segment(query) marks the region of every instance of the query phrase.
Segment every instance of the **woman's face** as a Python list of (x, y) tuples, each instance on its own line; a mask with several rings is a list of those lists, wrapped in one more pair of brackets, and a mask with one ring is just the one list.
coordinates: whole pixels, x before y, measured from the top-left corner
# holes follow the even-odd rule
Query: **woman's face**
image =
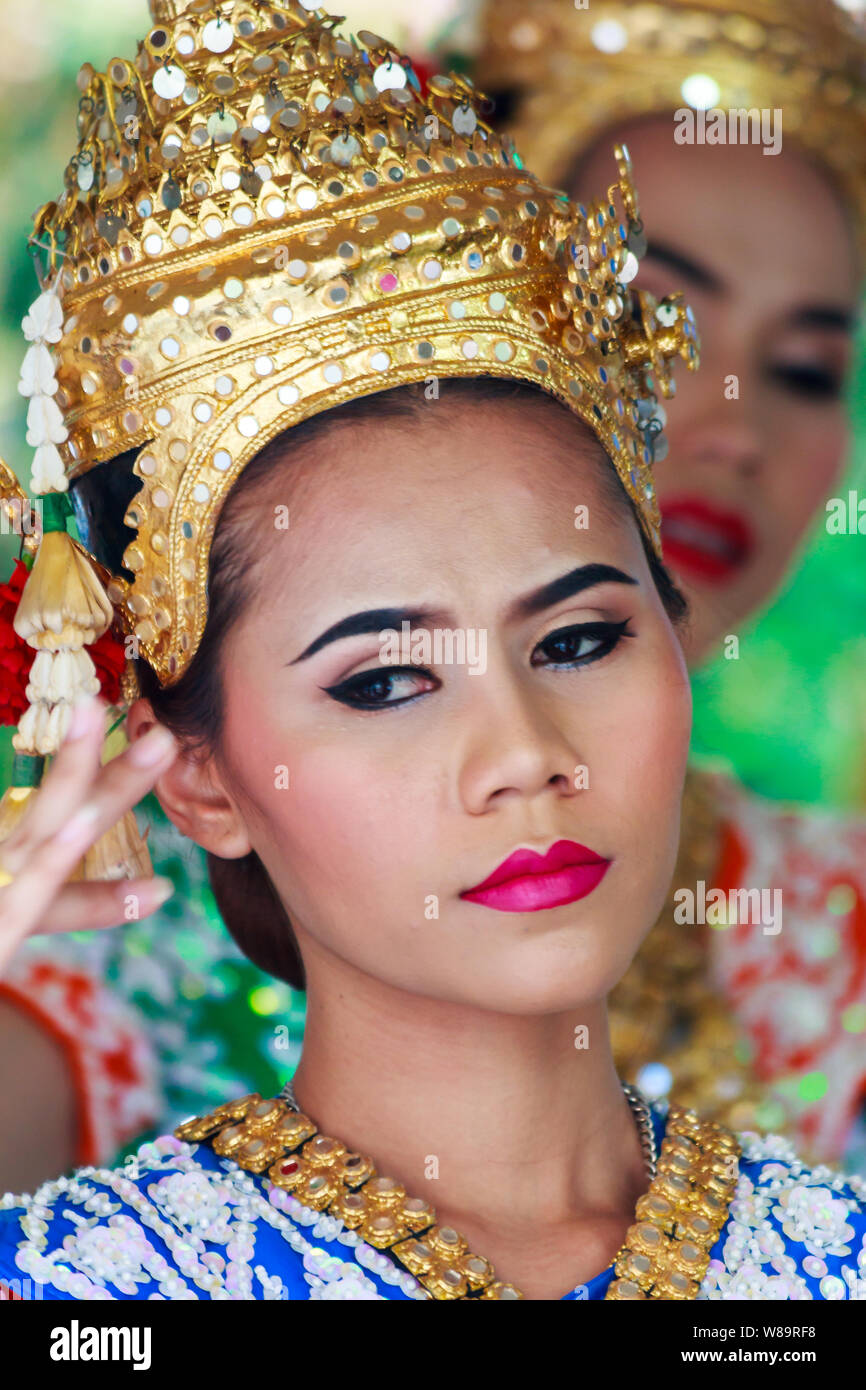
[[(224, 783), (293, 922), (305, 960), (334, 957), (405, 992), (507, 1012), (539, 1013), (602, 997), (621, 976), (662, 903), (673, 869), (690, 724), (690, 693), (681, 649), (654, 588), (635, 523), (602, 475), (609, 466), (591, 436), (565, 408), (548, 399), (449, 404), (447, 385), (419, 421), (382, 419), (354, 429), (341, 426), (267, 480), (253, 513), (257, 546), (280, 505), (289, 506), (289, 529), (274, 529), (263, 551), (257, 602), (234, 629), (223, 654), (227, 715), (223, 748)], [(546, 875), (529, 875), (519, 855), (505, 871), (511, 882), (467, 895), (519, 850), (532, 869), (557, 842), (564, 842)], [(384, 645), (381, 634), (405, 623), (412, 637), (406, 651)], [(589, 507), (589, 529), (575, 529), (575, 507)]]
[(788, 144), (774, 157), (757, 145), (676, 145), (672, 118), (655, 118), (624, 127), (599, 143), (578, 171), (579, 192), (604, 187), (609, 181), (611, 140), (626, 140), (632, 155), (649, 249), (635, 284), (659, 296), (682, 288), (695, 311), (702, 342), (702, 364), (696, 375), (679, 373), (676, 399), (668, 405), (670, 455), (656, 467), (665, 556), (691, 601), (692, 619), (688, 647), (689, 660), (701, 658), (773, 595), (814, 513), (832, 492), (844, 463), (847, 431), (842, 389), (849, 364), (858, 291), (857, 256), (844, 207), (824, 177)]

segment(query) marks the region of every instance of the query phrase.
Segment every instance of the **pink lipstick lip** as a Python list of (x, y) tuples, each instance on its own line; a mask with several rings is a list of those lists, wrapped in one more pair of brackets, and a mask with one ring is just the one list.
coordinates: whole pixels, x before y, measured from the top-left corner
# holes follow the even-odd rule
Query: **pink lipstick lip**
[(740, 514), (717, 506), (703, 498), (683, 496), (662, 501), (662, 540), (665, 557), (675, 568), (697, 578), (716, 582), (731, 579), (751, 557), (755, 543), (751, 529)]
[(559, 840), (542, 856), (531, 850), (523, 849), (517, 850), (498, 866), (483, 882), (459, 895), (462, 899), (504, 911), (519, 912), (543, 910), (578, 900), (594, 890), (606, 873), (611, 861), (572, 841)]

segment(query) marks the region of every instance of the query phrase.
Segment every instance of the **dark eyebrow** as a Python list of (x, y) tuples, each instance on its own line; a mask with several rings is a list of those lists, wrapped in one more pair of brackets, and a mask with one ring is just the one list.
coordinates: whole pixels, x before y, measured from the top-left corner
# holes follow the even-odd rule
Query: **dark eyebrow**
[[(447, 620), (447, 615), (438, 609), (390, 607), (363, 611), (350, 615), (334, 624), (317, 637), (295, 658), (285, 665), (292, 665), (309, 658), (327, 645), (345, 638), (378, 632), (387, 629), (399, 631), (404, 620), (412, 626), (431, 625)], [(607, 564), (593, 563), (576, 568), (516, 601), (509, 610), (509, 616), (526, 617), (535, 615), (547, 608), (588, 588), (607, 582), (635, 585), (639, 582), (623, 571)]]
[(617, 568), (606, 564), (592, 563), (579, 567), (544, 585), (530, 594), (516, 601), (511, 607), (510, 612), (513, 616), (524, 617), (534, 616), (561, 601), (574, 596), (587, 589), (606, 582), (634, 585), (638, 584), (637, 579)]
[(647, 246), (647, 254), (689, 280), (696, 286), (717, 293), (722, 293), (726, 288), (723, 280), (705, 266), (667, 244), (651, 239)]
[[(690, 281), (696, 286), (718, 294), (726, 290), (725, 282), (705, 266), (667, 244), (649, 240), (646, 254)], [(833, 305), (816, 305), (799, 306), (790, 316), (790, 322), (795, 326), (853, 333), (857, 327), (858, 317), (855, 311)]]
[(365, 611), (353, 614), (337, 622), (321, 634), (292, 661), (285, 664), (295, 664), (310, 657), (327, 645), (345, 638), (372, 633), (378, 633), (384, 629), (400, 630), (403, 620), (415, 626), (431, 624), (445, 615), (436, 610), (428, 608), (413, 608), (390, 607)]

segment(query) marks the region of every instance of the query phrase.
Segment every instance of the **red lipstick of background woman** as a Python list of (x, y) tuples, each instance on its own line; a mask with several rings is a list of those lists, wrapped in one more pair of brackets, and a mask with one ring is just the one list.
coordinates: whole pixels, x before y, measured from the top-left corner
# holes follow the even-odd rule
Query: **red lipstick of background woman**
[(722, 509), (702, 498), (680, 497), (662, 501), (662, 542), (665, 561), (688, 578), (719, 583), (730, 580), (750, 558), (754, 547), (752, 533), (745, 521), (738, 513)]
[(484, 881), (459, 895), (462, 899), (502, 911), (513, 912), (538, 911), (574, 902), (588, 895), (602, 880), (611, 862), (576, 842), (560, 839), (543, 856), (529, 849), (518, 849), (498, 866)]

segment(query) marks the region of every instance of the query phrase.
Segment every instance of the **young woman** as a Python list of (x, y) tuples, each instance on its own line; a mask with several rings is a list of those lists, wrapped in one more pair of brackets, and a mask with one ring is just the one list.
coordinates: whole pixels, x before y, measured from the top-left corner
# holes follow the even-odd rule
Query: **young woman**
[[(579, 197), (597, 185), (611, 140), (627, 141), (640, 179), (646, 252), (641, 279), (657, 295), (684, 284), (699, 320), (704, 348), (701, 374), (683, 381), (669, 416), (669, 454), (656, 468), (665, 556), (689, 600), (687, 659), (697, 665), (770, 601), (784, 579), (813, 518), (839, 486), (849, 435), (843, 392), (859, 308), (866, 222), (864, 32), (836, 0), (656, 0), (594, 0), (590, 8), (524, 0), (483, 9), (477, 80), (498, 97), (504, 123), (527, 165), (549, 183)], [(866, 1164), (862, 1132), (854, 1127), (866, 1093), (866, 823), (827, 812), (783, 809), (759, 799), (727, 777), (693, 769), (687, 777), (681, 848), (669, 902), (612, 1003), (614, 1049), (623, 1074), (663, 1090), (674, 1078), (674, 1094), (730, 1123), (785, 1127), (812, 1156)]]
[[(481, 122), (458, 80), (435, 78), (423, 103), (386, 42), (362, 31), (360, 47), (334, 36), (329, 22), (290, 6), (261, 12), (261, 29), (191, 18), (149, 34), (131, 90), (171, 101), (217, 70), (203, 49), (220, 52), (234, 97), (190, 99), (191, 121), (154, 106), (145, 137), (176, 150), (171, 173), (137, 163), (116, 244), (98, 235), (112, 152), (94, 195), (47, 209), (41, 230), (70, 256), (29, 318), (36, 343), (54, 342), (69, 432), (62, 455), (40, 458), (44, 534), (15, 622), (46, 658), (19, 730), (22, 742), (53, 716), (57, 758), (3, 849), (0, 930), (6, 954), (26, 932), (114, 923), (130, 895), (153, 906), (146, 878), (118, 884), (67, 881), (151, 786), (175, 824), (220, 863), (221, 908), (244, 949), (308, 990), (307, 1033), (294, 1087), (279, 1101), (246, 1096), (144, 1148), (122, 1170), (88, 1169), (2, 1203), (0, 1283), (39, 1281), (49, 1298), (861, 1298), (866, 1222), (858, 1181), (804, 1168), (784, 1140), (735, 1135), (681, 1108), (653, 1108), (616, 1078), (604, 1003), (660, 907), (675, 859), (691, 697), (676, 626), (684, 607), (660, 560), (648, 423), (675, 356), (697, 360), (690, 317), (678, 298), (632, 297), (621, 279), (638, 213), (625, 155), (606, 199), (583, 212), (548, 193)], [(139, 645), (127, 751), (101, 767), (105, 707), (84, 701), (89, 636), (110, 621), (112, 604)], [(214, 159), (196, 129), (255, 131), (263, 58), (275, 73), (269, 129), (243, 186), (243, 146)], [(105, 79), (94, 74), (76, 168), (99, 131)], [(62, 499), (71, 490), (88, 549), (69, 547)], [(165, 196), (167, 181), (189, 190), (181, 218)], [(137, 375), (137, 409), (130, 413), (121, 375)]]
[[(863, 89), (855, 58), (863, 47), (832, 0), (779, 3), (610, 4), (596, 0), (590, 9), (535, 4), (491, 7), (480, 76), (484, 87), (524, 88), (512, 117), (524, 161), (553, 182), (580, 192), (605, 185), (613, 131), (631, 142), (645, 189), (643, 221), (651, 234), (645, 279), (658, 293), (685, 282), (703, 323), (705, 370), (684, 381), (670, 415), (671, 453), (657, 467), (666, 552), (689, 599), (691, 618), (682, 635), (695, 662), (768, 599), (841, 466), (847, 427), (841, 397), (859, 281), (850, 225), (863, 219), (862, 116), (853, 97)], [(864, 1088), (864, 975), (866, 831), (831, 814), (785, 815), (725, 778), (690, 771), (686, 782), (684, 831), (670, 900), (613, 1002), (614, 1050), (623, 1073), (658, 1091), (676, 1075), (678, 1096), (735, 1126), (791, 1127), (812, 1156), (866, 1164), (851, 1130)], [(34, 938), (17, 955), (0, 990), (0, 1039), (14, 1040), (20, 1067), (0, 1095), (0, 1182), (15, 1186), (80, 1162), (109, 1161), (118, 1147), (160, 1122), (165, 1126), (250, 1088), (276, 1089), (298, 1061), (304, 995), (282, 988), (240, 955), (225, 933), (200, 851), (180, 838), (151, 795), (144, 804), (152, 859), (175, 885), (176, 899), (132, 926), (73, 940)], [(771, 157), (758, 145), (674, 144), (672, 119), (689, 76), (719, 86), (719, 106), (783, 109), (782, 150)], [(782, 922), (743, 920), (725, 930), (740, 892), (782, 906)], [(685, 890), (696, 904), (722, 893), (726, 910), (709, 905), (707, 926), (675, 921), (673, 893)], [(53, 1099), (32, 1129), (20, 1123), (21, 1097), (35, 1087)]]

